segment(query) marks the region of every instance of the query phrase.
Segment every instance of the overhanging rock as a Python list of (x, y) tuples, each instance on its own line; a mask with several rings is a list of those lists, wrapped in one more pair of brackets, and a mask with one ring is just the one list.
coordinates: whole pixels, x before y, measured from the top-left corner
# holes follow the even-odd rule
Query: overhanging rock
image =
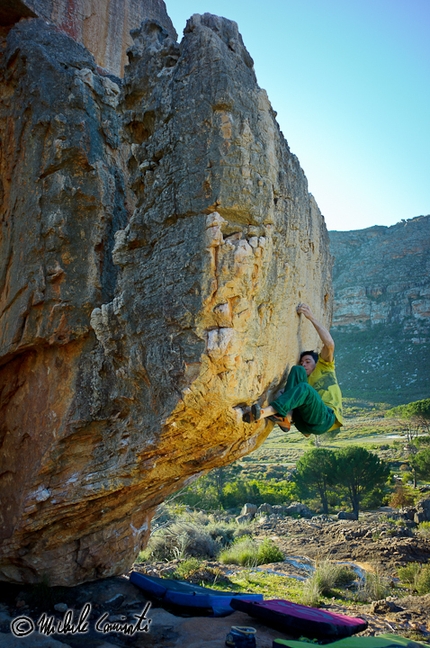
[(233, 22), (207, 14), (190, 18), (180, 45), (159, 23), (148, 21), (135, 34), (123, 85), (99, 73), (87, 50), (40, 21), (29, 19), (10, 30), (1, 68), (1, 117), (3, 201), (0, 322), (1, 329), (0, 422), (3, 455), (0, 475), (3, 509), (0, 579), (33, 583), (46, 576), (52, 584), (68, 585), (124, 572), (146, 541), (153, 509), (170, 494), (204, 471), (226, 464), (258, 447), (274, 424), (243, 425), (239, 408), (256, 400), (266, 402), (281, 385), (300, 348), (317, 344), (312, 326), (302, 326), (295, 310), (298, 300), (310, 301), (317, 316), (328, 323), (331, 315), (331, 265), (326, 228), (298, 162), (282, 136), (266, 94), (257, 86), (251, 59)]

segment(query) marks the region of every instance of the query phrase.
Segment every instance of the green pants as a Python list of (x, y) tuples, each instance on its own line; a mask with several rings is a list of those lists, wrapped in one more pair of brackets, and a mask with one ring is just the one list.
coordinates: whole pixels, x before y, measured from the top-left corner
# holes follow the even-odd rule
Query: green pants
[(301, 366), (293, 366), (289, 374), (284, 392), (275, 400), (269, 404), (282, 416), (286, 416), (289, 411), (293, 410), (293, 418), (294, 424), (299, 431), (303, 433), (320, 434), (327, 432), (333, 425), (335, 421), (335, 415), (333, 410), (325, 405), (317, 391), (308, 384), (306, 370)]

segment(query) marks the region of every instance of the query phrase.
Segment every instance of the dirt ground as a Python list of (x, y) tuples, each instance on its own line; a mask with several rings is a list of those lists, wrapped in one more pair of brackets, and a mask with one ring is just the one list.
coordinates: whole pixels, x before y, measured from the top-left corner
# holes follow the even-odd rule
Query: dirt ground
[(417, 535), (413, 530), (414, 525), (406, 523), (401, 526), (394, 526), (387, 521), (389, 514), (363, 513), (358, 521), (337, 520), (331, 517), (318, 516), (310, 520), (286, 518), (275, 521), (270, 518), (260, 524), (258, 533), (262, 536), (270, 536), (286, 555), (304, 555), (315, 560), (326, 558), (339, 561), (351, 561), (364, 564), (372, 569), (382, 569), (385, 574), (390, 573), (394, 576), (397, 568), (412, 562), (427, 563), (430, 558), (430, 538)]

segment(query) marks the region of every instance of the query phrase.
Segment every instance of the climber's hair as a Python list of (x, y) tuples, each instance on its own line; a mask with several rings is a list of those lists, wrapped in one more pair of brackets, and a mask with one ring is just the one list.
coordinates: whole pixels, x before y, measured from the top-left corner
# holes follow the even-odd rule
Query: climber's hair
[(312, 357), (315, 361), (316, 364), (318, 361), (319, 356), (318, 353), (312, 350), (313, 351), (303, 351), (300, 355), (299, 364), (304, 356), (308, 355)]

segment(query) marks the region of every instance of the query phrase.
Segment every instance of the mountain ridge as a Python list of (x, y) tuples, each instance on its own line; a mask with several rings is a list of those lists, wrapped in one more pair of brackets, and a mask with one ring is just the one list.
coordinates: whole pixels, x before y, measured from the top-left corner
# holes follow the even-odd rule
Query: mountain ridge
[(334, 303), (332, 329), (336, 342), (338, 371), (344, 393), (348, 396), (396, 404), (428, 397), (430, 389), (428, 374), (430, 352), (430, 215), (422, 215), (388, 226), (374, 226), (361, 230), (329, 231), (331, 253), (334, 257), (333, 277)]

